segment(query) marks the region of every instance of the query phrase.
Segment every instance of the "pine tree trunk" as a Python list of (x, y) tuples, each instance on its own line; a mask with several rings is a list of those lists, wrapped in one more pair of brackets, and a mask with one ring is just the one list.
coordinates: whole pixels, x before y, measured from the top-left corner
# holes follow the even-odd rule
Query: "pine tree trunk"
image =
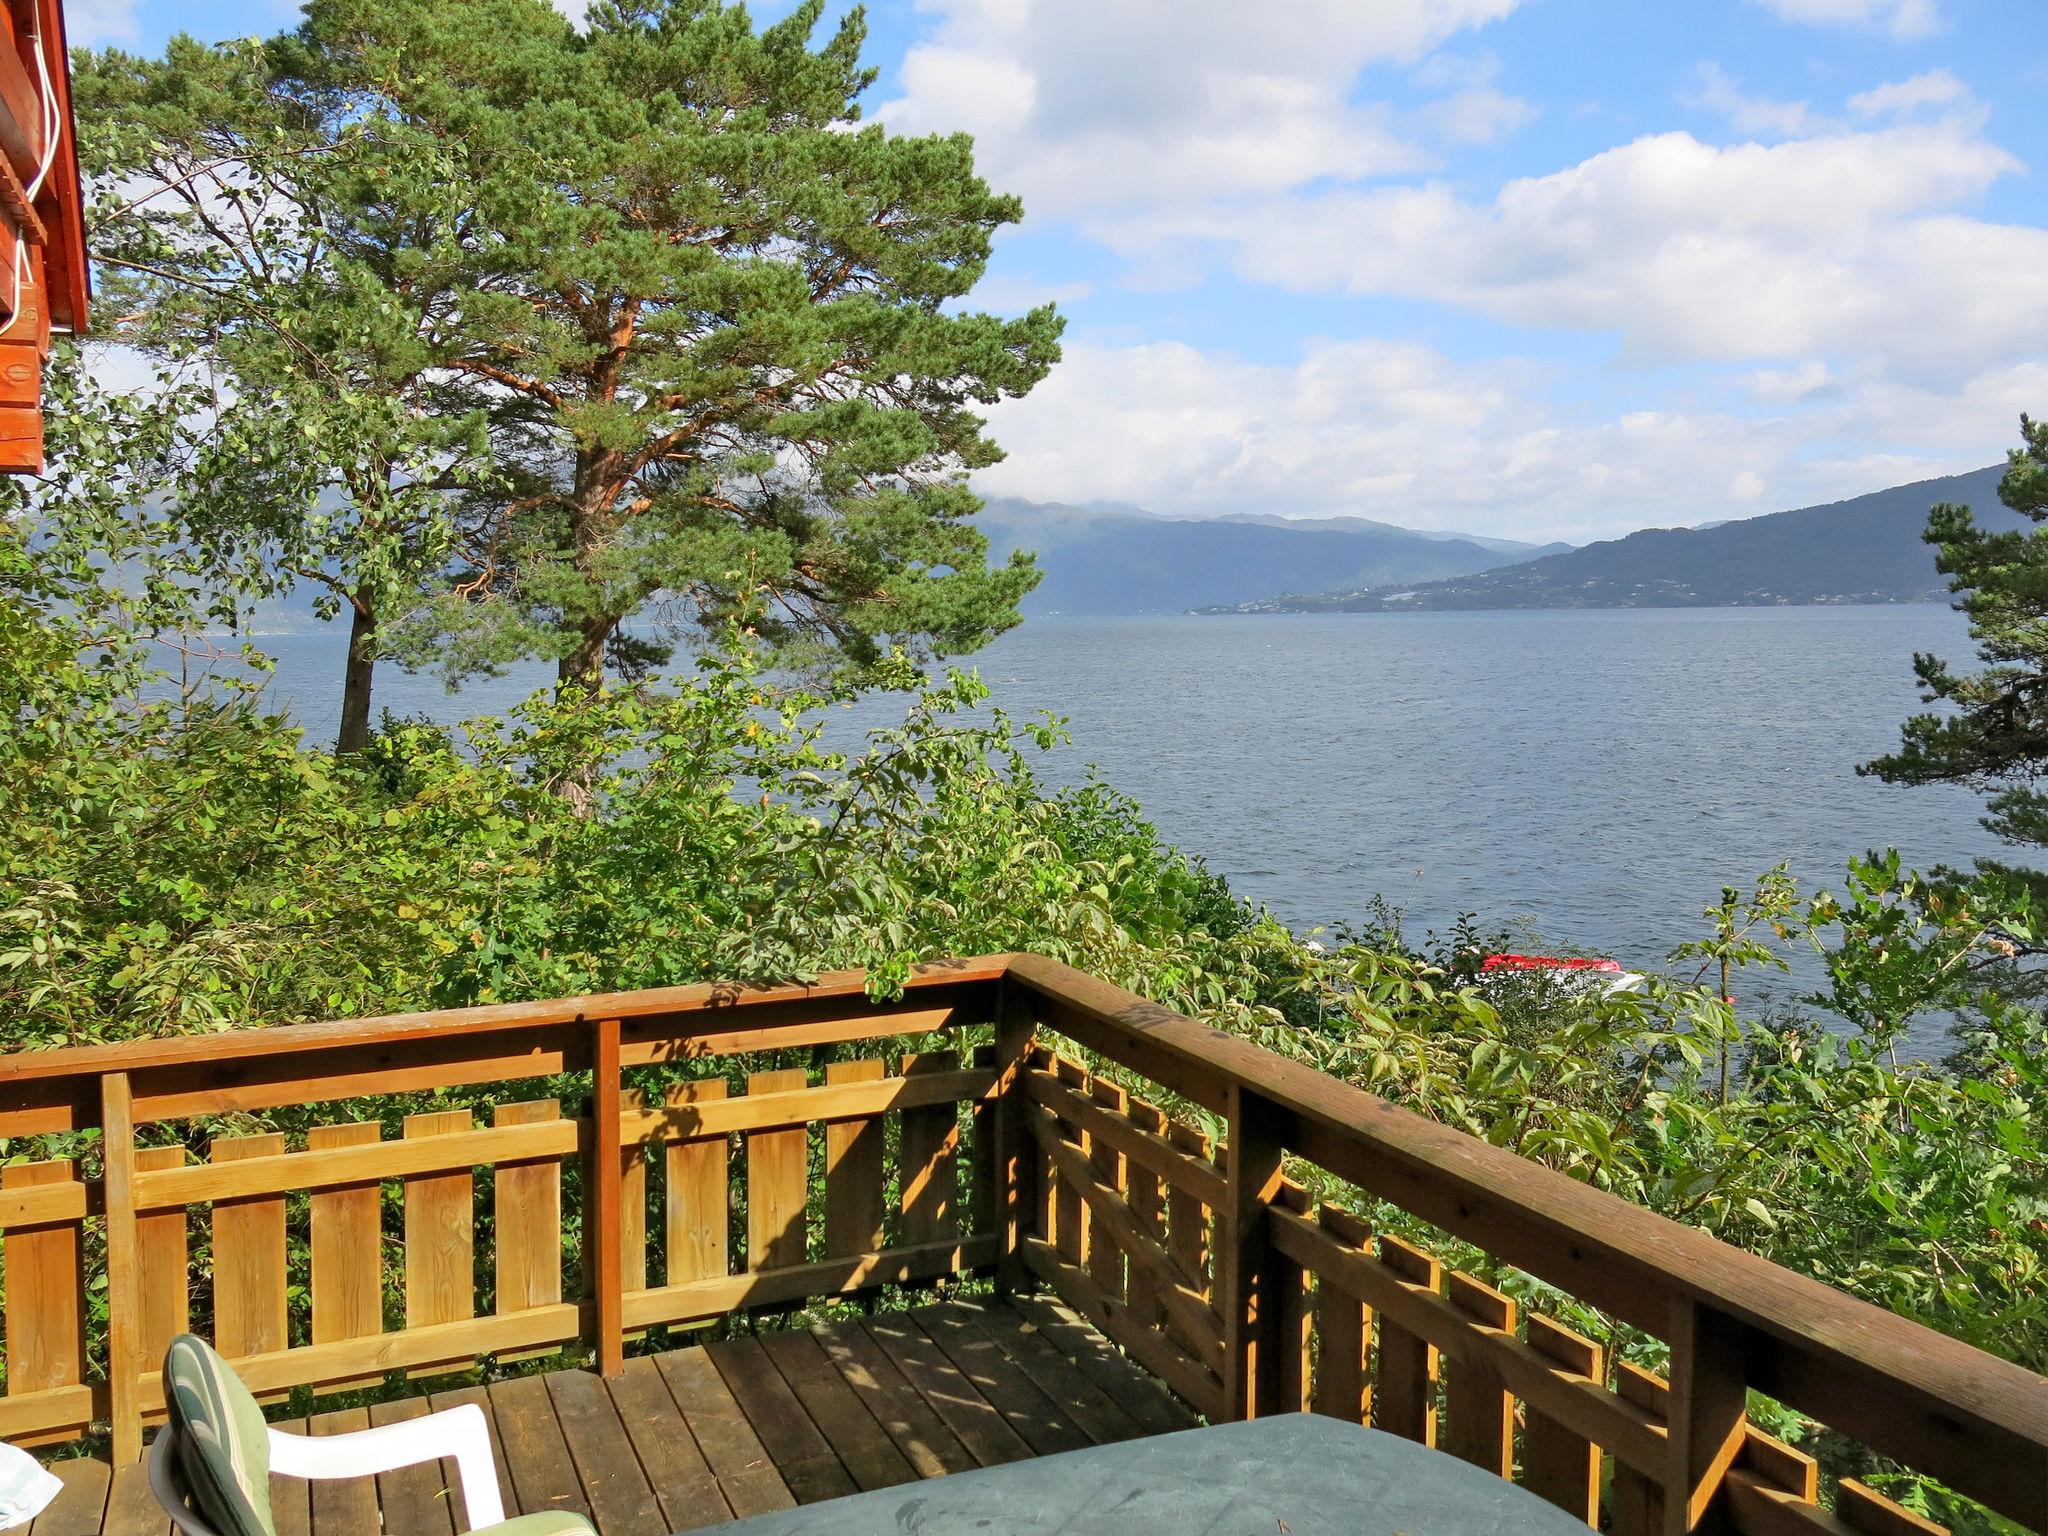
[(358, 595), (350, 602), (351, 624), (345, 670), (340, 725), (336, 745), (337, 754), (347, 754), (363, 750), (369, 744), (371, 732), (371, 710), (375, 659), (376, 615), (368, 601)]
[[(569, 552), (579, 574), (591, 582), (592, 592), (600, 590), (594, 569), (600, 560), (606, 536), (609, 491), (604, 478), (612, 456), (605, 450), (587, 449), (580, 453), (575, 478), (575, 492), (567, 531)], [(589, 610), (568, 616), (575, 636), (573, 647), (558, 662), (558, 689), (579, 688), (594, 691), (602, 684), (606, 643), (618, 621), (609, 615)]]
[(558, 664), (558, 687), (595, 690), (602, 684), (606, 643), (614, 624), (609, 618), (591, 616), (584, 619), (577, 627), (577, 641), (573, 649), (562, 657)]

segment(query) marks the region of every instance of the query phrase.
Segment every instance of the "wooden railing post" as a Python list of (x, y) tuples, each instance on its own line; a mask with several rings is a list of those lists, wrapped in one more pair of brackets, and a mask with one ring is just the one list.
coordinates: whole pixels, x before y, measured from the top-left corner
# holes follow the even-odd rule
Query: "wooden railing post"
[(1746, 1426), (1745, 1328), (1738, 1320), (1682, 1295), (1673, 1301), (1670, 1337), (1671, 1357), (1668, 1397), (1668, 1470), (1663, 1502), (1665, 1536), (1682, 1536), (1721, 1525), (1718, 1509), (1724, 1477), (1742, 1449)]
[(135, 1189), (136, 1156), (131, 1083), (127, 1073), (115, 1072), (102, 1077), (103, 1177), (108, 1285), (108, 1380), (113, 1463), (118, 1467), (140, 1460), (142, 1422), (139, 1393), (142, 1369), (140, 1333), (142, 1317), (141, 1280)]
[(1223, 1405), (1225, 1418), (1240, 1419), (1287, 1411), (1283, 1398), (1284, 1308), (1279, 1305), (1280, 1258), (1271, 1241), (1266, 1210), (1281, 1188), (1283, 1151), (1278, 1108), (1235, 1081), (1227, 1089), (1227, 1204), (1217, 1213), (1214, 1261), (1216, 1302), (1224, 1326)]
[(621, 1190), (622, 1180), (622, 1097), (619, 1019), (601, 1019), (595, 1023), (592, 1158), (593, 1174), (586, 1214), (585, 1242), (594, 1245), (593, 1271), (597, 1320), (596, 1350), (600, 1374), (614, 1377), (623, 1371), (624, 1347)]
[(1029, 1126), (1025, 1076), (1036, 1039), (1037, 1017), (1028, 991), (1006, 980), (999, 984), (996, 1026), (997, 1105), (995, 1170), (998, 1249), (996, 1285), (1000, 1294), (1022, 1294), (1034, 1289), (1034, 1278), (1023, 1259), (1022, 1242), (1031, 1234), (1032, 1212), (1038, 1207), (1037, 1159)]

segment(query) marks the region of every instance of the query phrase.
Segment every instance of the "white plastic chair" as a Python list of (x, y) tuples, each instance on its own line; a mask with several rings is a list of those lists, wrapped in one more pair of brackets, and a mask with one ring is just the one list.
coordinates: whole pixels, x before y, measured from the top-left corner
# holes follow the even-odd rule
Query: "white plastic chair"
[[(271, 1473), (307, 1479), (360, 1478), (445, 1459), (456, 1462), (470, 1534), (500, 1536), (596, 1536), (590, 1522), (569, 1511), (542, 1511), (508, 1520), (503, 1507), (486, 1418), (478, 1406), (466, 1404), (417, 1418), (331, 1436), (309, 1437), (280, 1430), (265, 1423), (259, 1404), (225, 1361), (203, 1340), (184, 1334), (172, 1340), (165, 1357), (164, 1386), (170, 1420), (155, 1438), (148, 1471), (153, 1493), (183, 1536), (279, 1536), (267, 1496)], [(197, 1498), (190, 1482), (200, 1479)]]
[[(484, 1413), (475, 1404), (464, 1404), (418, 1418), (335, 1435), (312, 1437), (269, 1428), (267, 1436), (271, 1472), (309, 1480), (342, 1479), (374, 1475), (428, 1462), (453, 1459), (457, 1466), (469, 1533), (506, 1522)], [(191, 1506), (175, 1456), (175, 1431), (168, 1423), (158, 1432), (151, 1450), (149, 1473), (153, 1493), (185, 1536), (219, 1536)]]

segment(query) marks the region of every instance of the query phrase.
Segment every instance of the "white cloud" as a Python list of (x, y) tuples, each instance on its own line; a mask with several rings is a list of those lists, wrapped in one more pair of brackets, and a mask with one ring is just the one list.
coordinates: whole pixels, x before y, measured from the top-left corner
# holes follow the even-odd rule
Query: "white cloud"
[[(1358, 74), (1370, 64), (1412, 64), (1445, 39), (1509, 13), (1519, 0), (1303, 0), (1261, 13), (1254, 27), (1232, 0), (933, 0), (940, 20), (933, 37), (910, 48), (901, 70), (903, 93), (875, 115), (901, 133), (972, 131), (979, 167), (994, 185), (1019, 194), (1037, 216), (1074, 215), (1093, 209), (1276, 193), (1318, 179), (1349, 181), (1418, 168), (1423, 158), (1385, 109), (1352, 100)], [(1450, 119), (1459, 131), (1499, 133), (1508, 122), (1510, 97), (1474, 99)]]
[(1850, 97), (1848, 104), (1852, 111), (1863, 117), (1904, 116), (1928, 107), (1953, 107), (1973, 100), (1970, 91), (1953, 73), (1945, 69), (1934, 69), (1917, 74), (1902, 81), (1887, 83)]
[(1769, 404), (1785, 404), (1808, 398), (1829, 387), (1834, 377), (1826, 363), (1819, 360), (1810, 360), (1795, 367), (1758, 370), (1747, 375), (1743, 382), (1749, 395), (1756, 401)]
[(72, 0), (64, 9), (66, 42), (73, 47), (102, 47), (135, 42), (138, 36), (136, 17), (136, 0)]
[(1680, 97), (1684, 103), (1723, 116), (1737, 132), (1783, 138), (1804, 136), (1824, 129), (1827, 121), (1804, 101), (1780, 101), (1744, 94), (1735, 80), (1717, 63), (1707, 62), (1695, 67), (1692, 86)]
[(1884, 31), (1901, 41), (1926, 36), (1938, 31), (1943, 23), (1935, 0), (1756, 0), (1783, 20), (1807, 24), (1861, 27)]
[(1169, 342), (1117, 347), (1086, 339), (1069, 344), (1064, 363), (1031, 396), (997, 407), (992, 426), (1011, 456), (976, 478), (984, 492), (1051, 500), (1107, 499), (1179, 516), (1267, 510), (1293, 516), (1364, 515), (1420, 528), (1455, 528), (1508, 537), (1598, 539), (1643, 526), (1676, 526), (1807, 505), (1996, 462), (2022, 410), (2048, 397), (2048, 364), (2029, 362), (1983, 374), (1950, 391), (1879, 382), (1786, 411), (1758, 413), (1695, 403), (1597, 411), (1546, 405), (1547, 372), (1511, 358), (1459, 363), (1418, 344), (1377, 340), (1311, 343), (1294, 364), (1261, 363)]
[(1710, 145), (1681, 132), (1650, 135), (1549, 175), (1508, 182), (1489, 202), (1468, 202), (1445, 184), (1331, 191), (1320, 195), (1183, 215), (1164, 210), (1093, 221), (1100, 236), (1133, 259), (1203, 240), (1226, 253), (1243, 276), (1295, 290), (1403, 295), (1452, 303), (1511, 323), (1616, 333), (1632, 361), (1774, 361), (1843, 352), (1954, 373), (2048, 350), (2048, 229), (1979, 221), (1952, 211), (2021, 166), (1962, 122), (1943, 121), (1767, 144)]

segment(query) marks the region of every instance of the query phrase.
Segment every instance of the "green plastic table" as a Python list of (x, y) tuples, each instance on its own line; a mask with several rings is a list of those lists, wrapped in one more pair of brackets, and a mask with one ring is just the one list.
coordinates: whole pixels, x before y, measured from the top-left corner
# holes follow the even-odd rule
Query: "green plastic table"
[(1461, 1460), (1397, 1437), (1315, 1415), (1296, 1414), (1196, 1429), (1058, 1454), (839, 1498), (728, 1524), (719, 1536), (1583, 1536), (1588, 1526), (1538, 1497)]

